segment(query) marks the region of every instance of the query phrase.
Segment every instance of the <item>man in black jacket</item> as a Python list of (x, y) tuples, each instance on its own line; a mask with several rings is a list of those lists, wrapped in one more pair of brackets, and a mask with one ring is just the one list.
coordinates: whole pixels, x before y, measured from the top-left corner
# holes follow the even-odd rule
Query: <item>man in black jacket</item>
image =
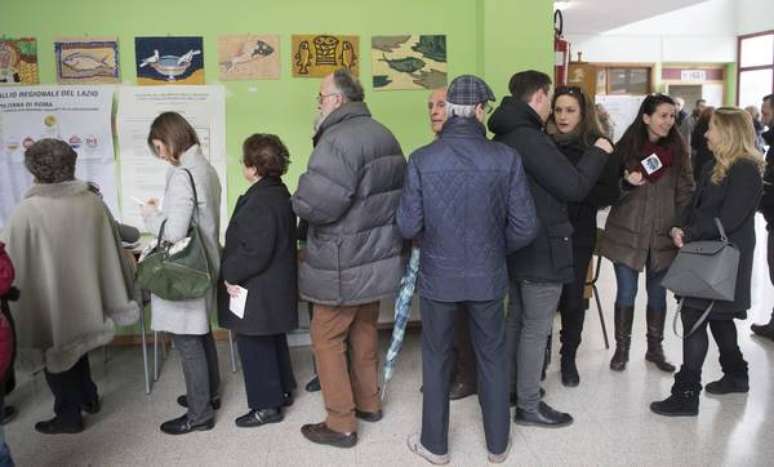
[[(767, 222), (768, 240), (768, 263), (771, 283), (774, 284), (774, 94), (770, 94), (763, 98), (761, 109), (762, 121), (769, 129), (761, 135), (768, 146), (768, 150), (766, 154), (766, 169), (764, 177), (764, 190), (759, 207)], [(752, 324), (751, 329), (755, 334), (769, 339), (774, 340), (774, 311), (772, 311), (772, 316), (768, 323), (764, 324)]]
[[(566, 158), (543, 131), (543, 127), (550, 113), (551, 78), (541, 72), (530, 70), (514, 74), (508, 85), (512, 96), (504, 99), (489, 121), (489, 128), (495, 135), (495, 140), (503, 142), (516, 149), (521, 156), (535, 203), (539, 224), (538, 236), (533, 243), (508, 257), (510, 292), (507, 331), (507, 348), (512, 389), (516, 392), (518, 402), (514, 421), (521, 425), (562, 426), (569, 425), (573, 420), (570, 415), (555, 410), (540, 400), (540, 380), (545, 345), (564, 284), (574, 281), (571, 237), (573, 230), (568, 218), (567, 202), (582, 201), (594, 185), (606, 162), (606, 156), (598, 153), (585, 154), (575, 165)], [(600, 138), (595, 144), (609, 154), (613, 149), (607, 140)]]

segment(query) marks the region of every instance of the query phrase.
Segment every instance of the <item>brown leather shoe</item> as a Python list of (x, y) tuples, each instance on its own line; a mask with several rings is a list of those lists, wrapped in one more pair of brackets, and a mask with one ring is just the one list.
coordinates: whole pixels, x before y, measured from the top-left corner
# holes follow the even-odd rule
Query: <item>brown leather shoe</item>
[(355, 409), (355, 416), (359, 419), (369, 422), (377, 422), (381, 420), (383, 416), (382, 409), (375, 412), (370, 412), (362, 411)]
[(457, 400), (465, 398), (471, 395), (476, 394), (476, 386), (454, 381), (451, 385), (449, 393), (449, 400)]
[(326, 426), (325, 421), (317, 424), (302, 425), (301, 432), (306, 439), (315, 443), (344, 448), (354, 447), (357, 442), (357, 432), (343, 433), (332, 430)]

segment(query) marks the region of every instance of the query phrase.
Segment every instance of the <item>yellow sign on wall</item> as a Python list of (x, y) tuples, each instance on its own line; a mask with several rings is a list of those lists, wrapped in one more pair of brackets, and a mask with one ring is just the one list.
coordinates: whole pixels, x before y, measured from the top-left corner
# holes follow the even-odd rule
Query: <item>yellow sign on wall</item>
[(346, 68), (356, 76), (359, 75), (360, 54), (359, 49), (359, 36), (330, 35), (321, 34), (317, 35), (292, 35), (292, 62), (293, 76), (315, 78), (323, 77), (340, 68)]

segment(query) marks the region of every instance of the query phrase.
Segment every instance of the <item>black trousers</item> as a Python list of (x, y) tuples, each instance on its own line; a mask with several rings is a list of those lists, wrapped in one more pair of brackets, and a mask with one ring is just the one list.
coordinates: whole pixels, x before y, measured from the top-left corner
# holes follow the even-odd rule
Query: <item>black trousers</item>
[(460, 306), (460, 309), (457, 314), (456, 333), (454, 346), (455, 362), (455, 367), (453, 377), (453, 381), (468, 386), (476, 387), (476, 363), (470, 335), (469, 312), (464, 306)]
[(575, 279), (572, 283), (564, 284), (559, 304), (562, 325), (560, 335), (560, 340), (562, 344), (562, 353), (569, 352), (575, 353), (576, 348), (580, 345), (587, 305), (587, 301), (583, 298), (589, 264), (592, 258), (594, 245), (586, 246), (574, 246), (573, 254)]
[[(483, 417), (485, 438), (489, 452), (496, 454), (503, 453), (507, 445), (510, 428), (510, 417), (507, 380), (507, 358), (505, 344), (505, 319), (502, 299), (484, 302), (463, 302), (468, 312), (470, 334), (477, 363), (478, 395)], [(446, 454), (448, 450), (449, 406), (449, 389), (452, 366), (452, 347), (454, 343), (457, 316), (460, 312), (460, 303), (438, 302), (421, 297), (420, 306), (422, 321), (422, 352), (423, 394), (421, 444), (435, 454)]]
[(98, 399), (97, 388), (91, 377), (88, 354), (84, 354), (72, 368), (60, 373), (52, 373), (45, 369), (46, 380), (54, 396), (54, 411), (57, 417), (67, 424), (77, 424), (81, 422), (81, 406), (94, 401)]
[(237, 334), (237, 341), (240, 359), (242, 364), (248, 402), (248, 406), (254, 410), (282, 407), (284, 400), (284, 394), (295, 390), (297, 386), (292, 367), (286, 334), (282, 334), (263, 336), (253, 336)]
[[(683, 367), (700, 380), (694, 383), (700, 382), (702, 368), (707, 355), (709, 343), (707, 329), (708, 325), (719, 350), (719, 359), (724, 373), (733, 373), (741, 371), (745, 375), (747, 370), (747, 365), (738, 346), (737, 339), (737, 331), (733, 320), (705, 320), (696, 330), (695, 332), (683, 340)], [(681, 317), (684, 333), (688, 333), (704, 311), (687, 307), (684, 307), (681, 313)]]

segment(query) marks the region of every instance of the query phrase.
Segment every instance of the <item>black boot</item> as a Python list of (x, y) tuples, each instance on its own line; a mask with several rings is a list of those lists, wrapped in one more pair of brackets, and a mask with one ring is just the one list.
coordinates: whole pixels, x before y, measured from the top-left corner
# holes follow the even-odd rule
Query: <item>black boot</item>
[(575, 361), (576, 353), (576, 349), (572, 348), (568, 345), (563, 345), (561, 349), (561, 380), (563, 385), (567, 387), (575, 387), (579, 385), (580, 379)]
[(626, 306), (616, 303), (614, 307), (614, 323), (615, 329), (616, 349), (613, 357), (610, 363), (610, 368), (615, 371), (623, 371), (628, 361), (631, 341), (631, 333), (633, 320), (634, 306)]
[(753, 333), (761, 337), (767, 338), (774, 341), (774, 311), (773, 309), (771, 317), (768, 323), (764, 324), (754, 324), (750, 327)]
[(648, 307), (646, 311), (647, 329), (647, 341), (648, 349), (645, 358), (646, 360), (655, 364), (658, 369), (670, 373), (675, 371), (675, 366), (669, 363), (664, 356), (662, 345), (666, 314), (666, 310), (658, 311)]
[(670, 397), (664, 400), (651, 403), (650, 408), (656, 414), (667, 416), (698, 416), (699, 396), (701, 390), (700, 377), (700, 372), (688, 370), (684, 367), (675, 376), (675, 382), (672, 388)]
[(729, 356), (721, 355), (720, 360), (721, 367), (723, 371), (723, 376), (720, 380), (709, 383), (705, 386), (706, 392), (711, 394), (720, 395), (732, 393), (747, 393), (749, 389), (748, 364), (743, 358), (741, 353), (737, 348), (736, 352)]

